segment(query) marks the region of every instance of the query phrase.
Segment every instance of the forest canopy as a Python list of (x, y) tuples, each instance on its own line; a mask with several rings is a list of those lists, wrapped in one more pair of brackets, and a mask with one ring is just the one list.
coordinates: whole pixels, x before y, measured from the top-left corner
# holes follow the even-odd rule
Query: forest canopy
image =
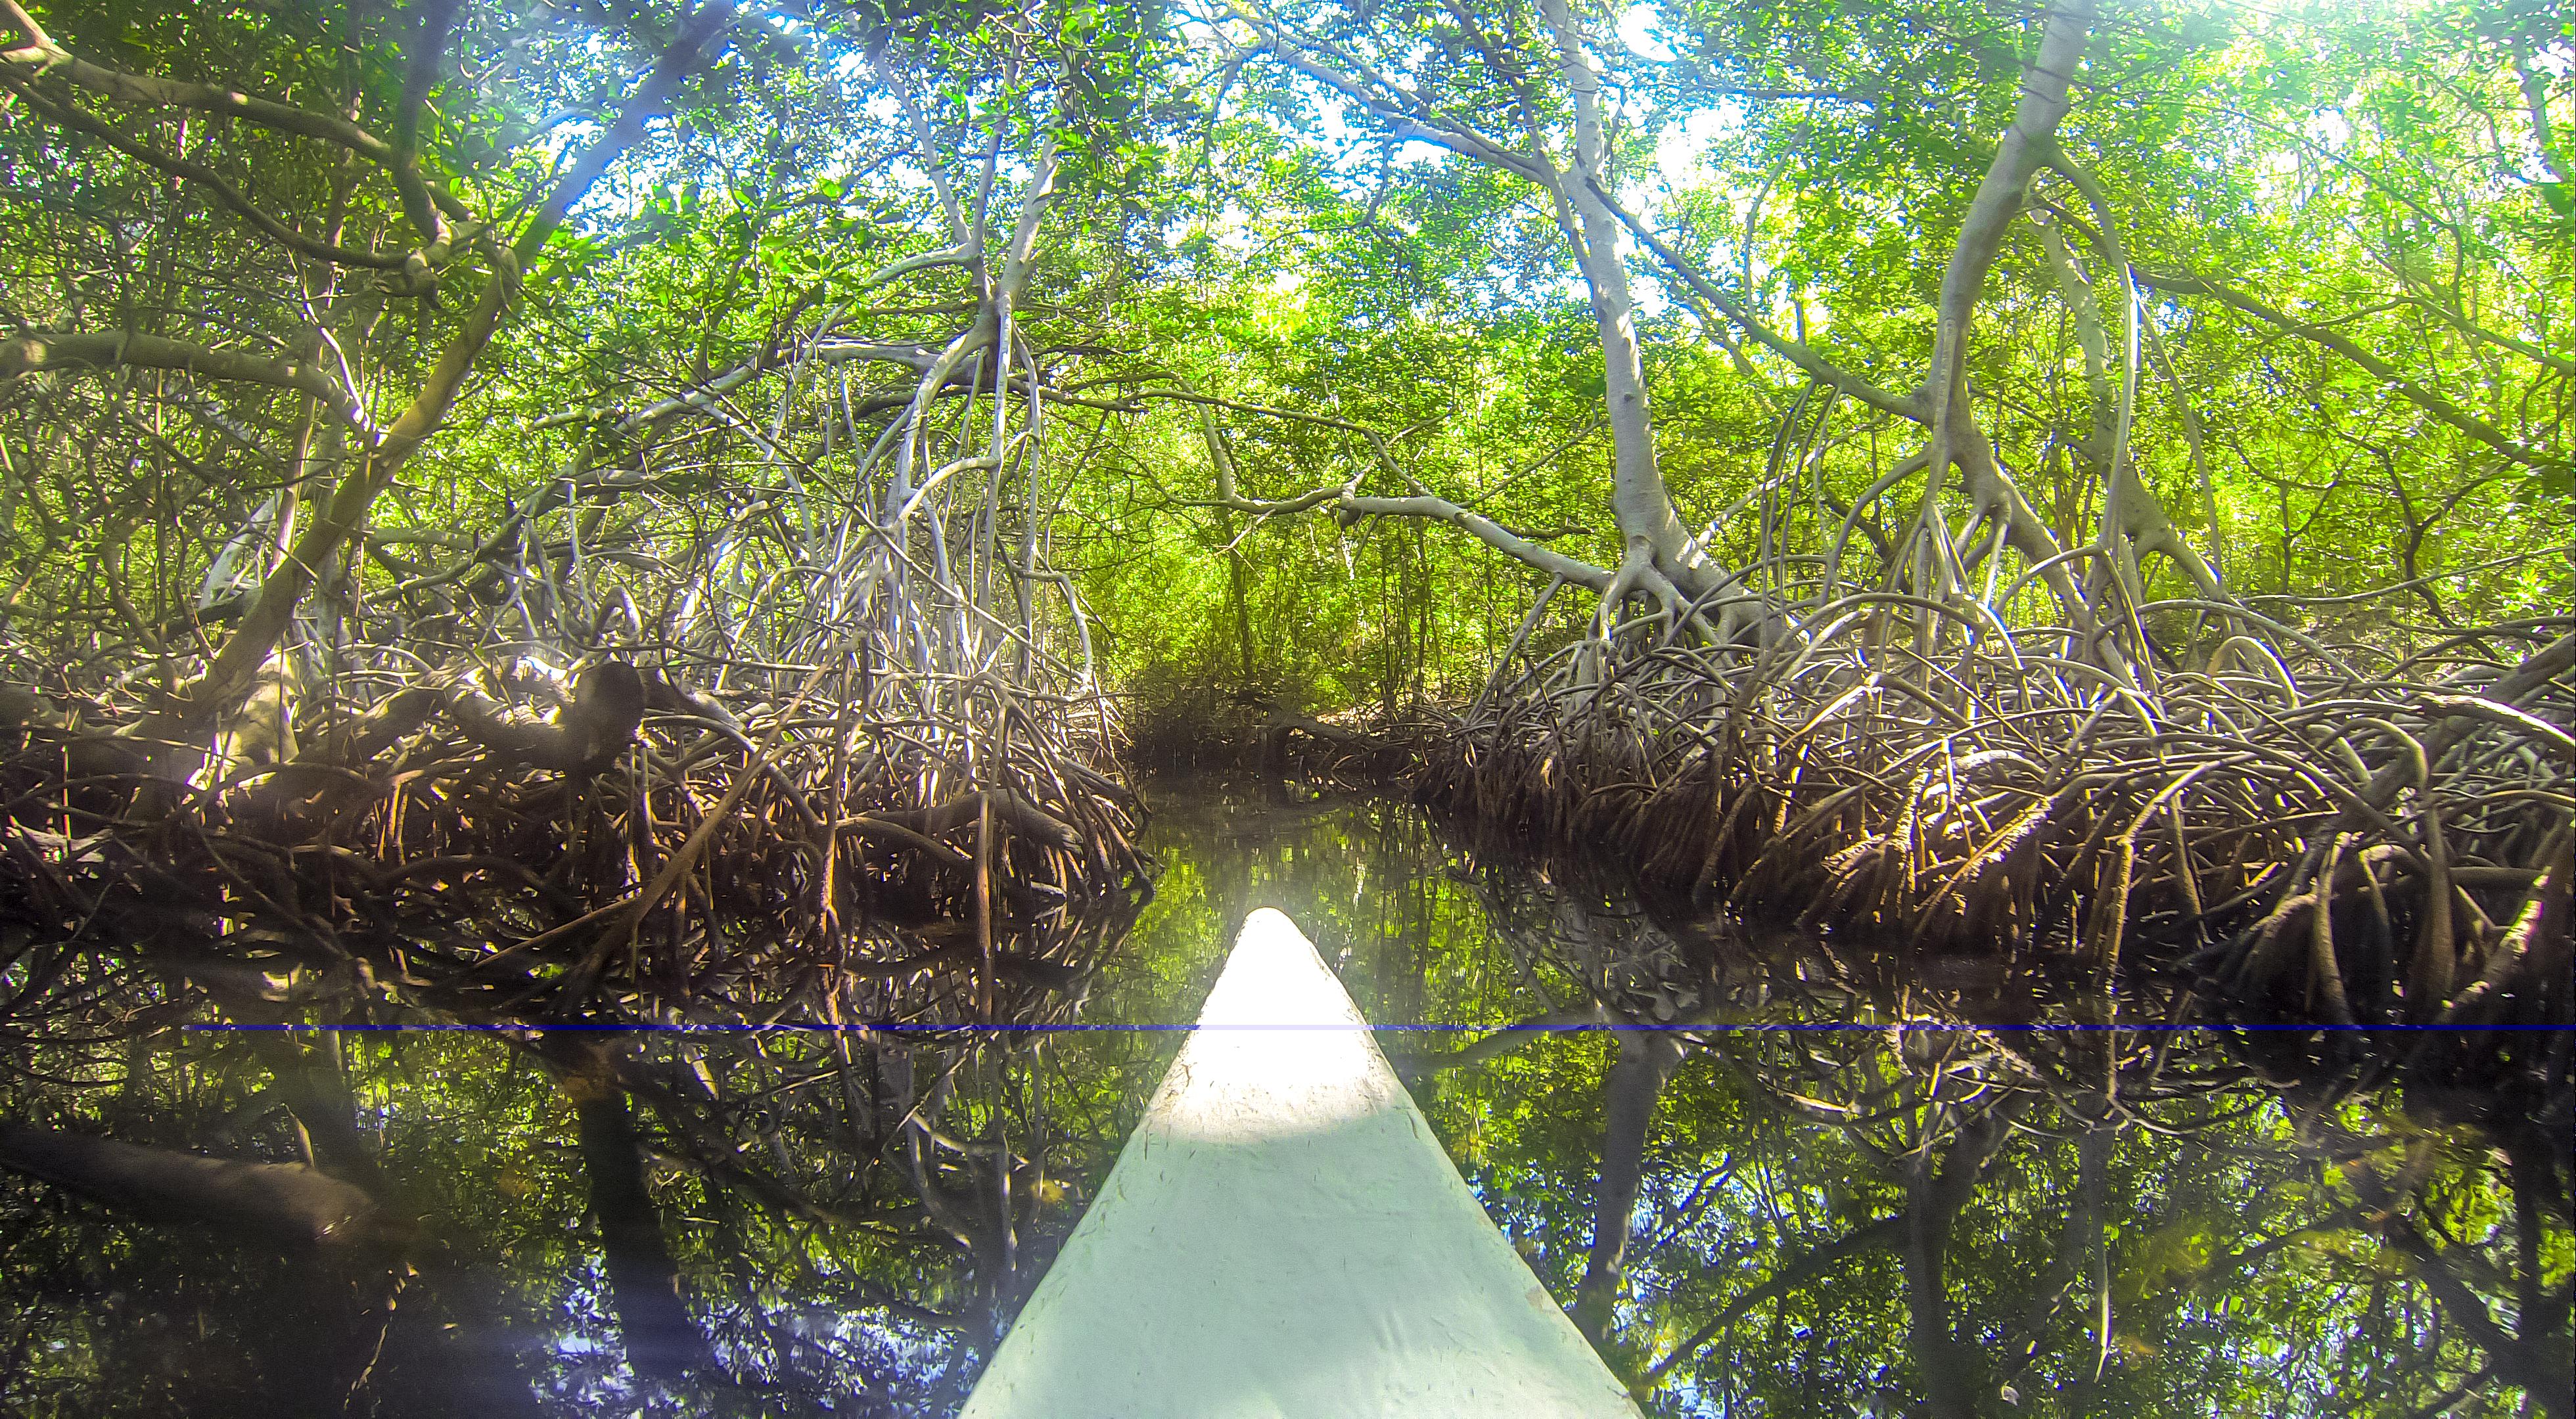
[[(1472, 694), (1552, 575), (1600, 592), (1647, 537), (1630, 582), (1696, 594), (1767, 557), (1838, 554), (1860, 582), (1923, 552), (1934, 508), (1954, 581), (2047, 589), (2029, 568), (2098, 540), (2108, 556), (2070, 564), (2085, 598), (2110, 574), (2145, 601), (2235, 599), (2276, 619), (2376, 639), (2536, 611), (2566, 592), (2570, 43), (2552, 6), (2497, 6), (1367, 6), (54, 6), (15, 14), (4, 119), (8, 646), (20, 682), (119, 680), (219, 712), (276, 650), (312, 676), (348, 642), (444, 615), (569, 661), (614, 599), (677, 645), (715, 633), (674, 615), (780, 617), (811, 585), (757, 591), (892, 465), (878, 430), (940, 360), (972, 368), (1003, 324), (1031, 422), (1000, 467), (953, 472), (915, 512), (981, 520), (977, 595), (1006, 579), (1076, 677), (1145, 690), (1226, 674), (1326, 707)], [(972, 415), (974, 379), (950, 369), (942, 422)]]

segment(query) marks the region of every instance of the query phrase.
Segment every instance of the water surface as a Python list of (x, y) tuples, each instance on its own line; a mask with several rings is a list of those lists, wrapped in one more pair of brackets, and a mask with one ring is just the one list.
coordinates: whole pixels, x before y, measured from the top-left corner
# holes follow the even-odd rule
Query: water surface
[(1250, 908), (1276, 905), (1298, 920), (1374, 1022), (1453, 1160), (1538, 1275), (1654, 1413), (1671, 1415), (2034, 1414), (2564, 1414), (2570, 1264), (2564, 1117), (2504, 1129), (2373, 1084), (2350, 1046), (2164, 1028), (2199, 1016), (2179, 984), (2105, 979), (2088, 961), (1995, 958), (1906, 960), (1647, 913), (1616, 890), (1473, 855), (1406, 808), (1364, 801), (1306, 802), (1205, 782), (1162, 787), (1149, 843), (1162, 864), (1155, 899), (1099, 970), (1064, 982), (1072, 1031), (928, 1037), (823, 1033), (235, 1032), (195, 1028), (234, 1016), (127, 978), (103, 982), (89, 1035), (11, 1041), (0, 1118), (179, 1152), (324, 1165), (385, 1199), (378, 1236), (317, 1247), (237, 1228), (160, 1220), (0, 1173), (0, 1412), (35, 1414), (379, 1413), (950, 1414), (1134, 1124)]

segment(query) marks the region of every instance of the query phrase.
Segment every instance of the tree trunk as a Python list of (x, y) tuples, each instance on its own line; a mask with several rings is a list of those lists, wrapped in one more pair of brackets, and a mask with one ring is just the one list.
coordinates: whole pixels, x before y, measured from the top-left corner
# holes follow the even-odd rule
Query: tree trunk
[(1571, 166), (1555, 179), (1559, 217), (1586, 283), (1605, 362), (1605, 398), (1614, 451), (1613, 511), (1624, 543), (1645, 542), (1656, 569), (1686, 592), (1697, 593), (1711, 585), (1706, 558), (1681, 523), (1660, 471), (1653, 436), (1650, 404), (1634, 320), (1635, 302), (1619, 250), (1622, 225), (1604, 197), (1609, 178), (1607, 140), (1599, 100), (1600, 78), (1583, 52), (1583, 35), (1566, 0), (1541, 0), (1542, 17), (1554, 36), (1560, 68), (1576, 117), (1576, 147)]
[[(2025, 74), (2015, 120), (2003, 137), (1966, 214), (1941, 286), (1933, 361), (1920, 395), (1930, 433), (1930, 464), (1916, 530), (1919, 536), (1944, 517), (1941, 498), (1949, 471), (1958, 466), (1968, 499), (1980, 510), (2003, 518), (2013, 546), (2035, 564), (2056, 554), (2055, 542), (1976, 428), (1965, 394), (1968, 339), (1975, 307), (2012, 224), (2023, 211), (2030, 184), (2055, 147), (2055, 134), (2069, 107), (2068, 89), (2096, 16), (2093, 0), (2073, 0), (2049, 8), (2038, 55)], [(2047, 579), (2080, 633), (2090, 630), (2090, 610), (2061, 567)], [(1934, 596), (1948, 589), (1954, 553), (1944, 550), (1938, 567), (1926, 567), (1917, 554), (1916, 592)]]
[(1252, 683), (1255, 672), (1255, 647), (1249, 611), (1248, 570), (1237, 544), (1238, 534), (1232, 509), (1220, 503), (1216, 510), (1220, 535), (1224, 538), (1228, 577), (1228, 595), (1239, 659), (1239, 672), (1242, 683), (1248, 687)]
[(15, 1123), (0, 1123), (0, 1166), (35, 1177), (150, 1221), (197, 1223), (303, 1246), (367, 1244), (389, 1240), (398, 1230), (365, 1190), (301, 1164), (256, 1163), (135, 1145), (101, 1137), (61, 1132)]
[(345, 1078), (336, 1035), (322, 1035), (314, 1052), (283, 1031), (255, 1031), (250, 1033), (253, 1050), (272, 1076), (277, 1097), (283, 1100), (303, 1134), (309, 1162), (321, 1171), (374, 1191), (381, 1181), (373, 1148), (356, 1126), (356, 1105)]
[(582, 1041), (550, 1050), (559, 1070), (558, 1080), (575, 1105), (580, 1150), (590, 1185), (590, 1209), (598, 1225), (612, 1300), (625, 1338), (629, 1364), (639, 1376), (664, 1379), (713, 1364), (707, 1342), (687, 1313), (676, 1265), (667, 1246), (645, 1176), (642, 1153), (624, 1088), (617, 1082), (607, 1052), (594, 1041)]
[(1674, 1035), (1658, 1031), (1624, 1030), (1618, 1033), (1619, 1054), (1605, 1084), (1605, 1115), (1592, 1246), (1586, 1272), (1579, 1286), (1573, 1315), (1578, 1328), (1598, 1346), (1606, 1340), (1613, 1308), (1622, 1287), (1630, 1221), (1641, 1186), (1643, 1154), (1654, 1111), (1682, 1052)]
[(1949, 1147), (1936, 1153), (1928, 1144), (1907, 1161), (1904, 1178), (1907, 1195), (1903, 1257), (1906, 1292), (1910, 1313), (1909, 1348), (1931, 1419), (1976, 1419), (1987, 1382), (1977, 1355), (1955, 1333), (1945, 1267), (1952, 1229), (1985, 1167), (2009, 1136), (2011, 1120), (2031, 1104), (2026, 1098), (1994, 1106), (1961, 1124)]

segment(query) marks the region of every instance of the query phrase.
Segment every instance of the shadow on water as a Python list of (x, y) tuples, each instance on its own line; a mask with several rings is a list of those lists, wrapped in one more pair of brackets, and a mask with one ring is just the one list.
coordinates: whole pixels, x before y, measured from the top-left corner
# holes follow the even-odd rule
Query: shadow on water
[[(1306, 928), (1382, 1040), (1485, 1208), (1652, 1413), (1679, 1415), (2567, 1414), (2571, 1268), (2565, 1032), (2529, 1044), (2557, 1082), (2537, 1115), (2500, 1120), (2409, 1098), (2311, 1042), (2181, 1029), (2197, 1008), (2179, 982), (2106, 981), (2065, 959), (1898, 958), (1657, 918), (1609, 889), (1471, 856), (1411, 810), (1357, 800), (1292, 804), (1207, 783), (1166, 786), (1149, 842), (1163, 864), (1156, 897), (1106, 964), (1037, 982), (1055, 1005), (1020, 1017), (1113, 1027), (1190, 1021), (1246, 911), (1276, 905)], [(14, 1025), (0, 1062), (0, 1410), (18, 1414), (633, 1413), (937, 1415), (951, 1412), (1116, 1155), (1182, 1036), (1168, 1031), (991, 1032), (205, 1031), (243, 1015), (142, 979), (46, 979), (24, 954), (0, 972), (0, 999), (57, 1001), (42, 1032)]]

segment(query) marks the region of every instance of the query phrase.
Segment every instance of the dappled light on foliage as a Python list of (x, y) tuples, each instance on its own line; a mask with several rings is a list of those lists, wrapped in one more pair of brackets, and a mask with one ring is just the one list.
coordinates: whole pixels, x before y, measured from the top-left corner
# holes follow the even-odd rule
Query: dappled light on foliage
[(31, 1413), (954, 1413), (1127, 1138), (1246, 911), (1281, 906), (1325, 951), (1486, 1210), (1642, 1408), (1662, 1415), (2569, 1414), (2576, 969), (2570, 950), (2576, 46), (2539, 0), (2033, 0), (1380, 0), (193, 3), (0, 0), (0, 1296), (0, 1408)]

